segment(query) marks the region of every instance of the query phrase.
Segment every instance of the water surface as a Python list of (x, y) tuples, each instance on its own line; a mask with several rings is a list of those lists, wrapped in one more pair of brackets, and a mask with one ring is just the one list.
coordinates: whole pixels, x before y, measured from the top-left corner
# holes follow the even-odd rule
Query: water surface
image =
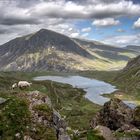
[(80, 88), (84, 89), (84, 90), (86, 93), (85, 97), (89, 99), (91, 101), (97, 104), (102, 105), (106, 102), (110, 100), (109, 99), (105, 97), (101, 96), (101, 95), (105, 93), (109, 94), (116, 90), (116, 87), (111, 85), (112, 84), (109, 84), (105, 82), (97, 80), (84, 77), (80, 76), (69, 76), (65, 77), (61, 76), (38, 76), (40, 77), (35, 77), (34, 80), (39, 81), (46, 80), (50, 80), (62, 83), (66, 83), (72, 85), (74, 87)]

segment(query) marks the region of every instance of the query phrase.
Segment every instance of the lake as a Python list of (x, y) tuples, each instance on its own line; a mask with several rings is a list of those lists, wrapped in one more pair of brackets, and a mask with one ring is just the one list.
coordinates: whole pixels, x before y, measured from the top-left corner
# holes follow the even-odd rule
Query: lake
[(102, 81), (97, 80), (84, 77), (80, 76), (66, 76), (68, 77), (64, 76), (38, 76), (40, 77), (35, 77), (34, 80), (39, 81), (46, 80), (50, 80), (62, 83), (66, 84), (65, 83), (72, 85), (73, 87), (82, 88), (86, 93), (85, 97), (89, 99), (91, 101), (97, 104), (102, 105), (109, 100), (108, 98), (101, 96), (102, 94), (107, 93), (111, 93), (116, 90), (115, 86), (113, 86), (110, 84), (106, 83)]
[[(98, 80), (76, 75), (77, 76), (39, 76), (34, 78), (35, 81), (38, 81), (49, 80), (62, 83), (67, 84), (69, 84), (73, 86), (74, 87), (78, 88), (82, 88), (86, 93), (85, 97), (94, 103), (101, 105), (102, 105), (106, 102), (110, 100), (111, 99), (102, 96), (102, 94), (107, 93), (105, 94), (109, 94), (115, 91), (116, 89), (117, 91), (116, 87), (110, 84), (103, 81)], [(133, 108), (137, 107), (136, 106), (132, 101), (124, 101), (127, 105)]]

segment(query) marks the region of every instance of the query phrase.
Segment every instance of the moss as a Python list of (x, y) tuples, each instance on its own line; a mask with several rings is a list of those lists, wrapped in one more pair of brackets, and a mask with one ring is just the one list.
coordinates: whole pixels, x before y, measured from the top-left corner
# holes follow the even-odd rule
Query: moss
[(140, 133), (138, 132), (133, 131), (131, 132), (115, 132), (115, 137), (118, 138), (132, 138), (133, 137), (140, 138)]
[(49, 126), (44, 126), (40, 124), (36, 124), (35, 127), (36, 131), (35, 132), (31, 131), (30, 134), (31, 135), (33, 139), (40, 140), (57, 140), (56, 133), (54, 129), (55, 128), (47, 127)]
[(35, 106), (34, 107), (33, 109), (37, 111), (39, 115), (40, 114), (41, 116), (45, 116), (44, 117), (48, 119), (46, 120), (52, 121), (53, 111), (48, 105), (44, 104), (40, 104)]
[(97, 131), (91, 130), (90, 129), (87, 133), (87, 140), (106, 140), (101, 136), (99, 135)]
[(22, 99), (22, 100), (18, 98), (13, 98), (11, 97), (5, 104), (1, 105), (0, 106), (0, 136), (1, 136), (3, 140), (9, 138), (7, 137), (12, 137), (12, 138), (14, 137), (16, 133), (20, 133), (21, 135), (22, 137), (23, 135), (26, 130), (26, 126), (29, 126), (30, 124), (30, 113), (28, 109), (28, 105), (27, 101)]

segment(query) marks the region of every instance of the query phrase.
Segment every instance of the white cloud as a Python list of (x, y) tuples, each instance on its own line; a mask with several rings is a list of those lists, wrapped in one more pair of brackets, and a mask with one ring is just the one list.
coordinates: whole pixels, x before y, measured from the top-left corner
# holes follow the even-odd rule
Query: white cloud
[(99, 26), (103, 26), (101, 27), (108, 26), (114, 26), (120, 24), (120, 21), (118, 20), (113, 19), (115, 18), (107, 18), (103, 19), (95, 19), (92, 24), (92, 25)]
[(90, 32), (91, 31), (91, 27), (86, 27), (88, 28), (84, 28), (80, 31), (85, 32)]
[(118, 30), (116, 31), (121, 33), (126, 31), (124, 30), (119, 28), (120, 29), (116, 29)]
[(69, 35), (73, 38), (79, 37), (81, 35), (77, 32), (73, 33), (72, 33)]
[(136, 28), (140, 28), (140, 18), (138, 18), (138, 20), (134, 22), (134, 23), (133, 27)]
[(127, 35), (115, 36), (111, 37), (111, 36), (108, 37), (103, 40), (105, 44), (106, 43), (114, 45), (121, 47), (128, 45), (132, 45), (130, 44), (135, 45), (139, 45), (140, 43), (140, 39), (139, 41), (140, 34), (135, 34), (137, 35)]

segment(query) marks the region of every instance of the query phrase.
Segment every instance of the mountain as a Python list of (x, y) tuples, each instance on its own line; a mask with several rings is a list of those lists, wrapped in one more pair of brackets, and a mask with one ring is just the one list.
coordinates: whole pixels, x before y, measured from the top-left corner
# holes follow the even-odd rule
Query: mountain
[(54, 70), (61, 71), (84, 70), (106, 70), (119, 69), (123, 67), (130, 58), (136, 56), (137, 52), (130, 50), (115, 47), (104, 44), (96, 41), (92, 41), (77, 39), (73, 39), (69, 37), (59, 33), (46, 29), (42, 29), (37, 32), (24, 36), (16, 38), (0, 46), (0, 70), (21, 71), (35, 71)]
[(140, 46), (133, 45), (129, 45), (125, 47), (126, 49), (131, 50), (137, 51), (140, 52)]
[(139, 52), (133, 50), (129, 50), (125, 48), (121, 48), (109, 45), (96, 41), (84, 40), (78, 39), (74, 39), (79, 45), (84, 47), (89, 52), (94, 56), (96, 56), (97, 66), (102, 66), (98, 68), (101, 69), (103, 67), (107, 69), (108, 68), (110, 70), (117, 70), (122, 68), (126, 65), (127, 61), (136, 56), (139, 54), (140, 54)]
[[(0, 62), (1, 70), (39, 70), (52, 69), (56, 66), (56, 70), (58, 66), (62, 67), (57, 69), (65, 69), (66, 67), (61, 60), (63, 59), (65, 62), (65, 57), (69, 57), (68, 55), (72, 53), (74, 55), (78, 55), (87, 58), (91, 56), (88, 52), (74, 42), (68, 37), (58, 33), (49, 30), (43, 29), (42, 29), (37, 32), (36, 33), (21, 37), (12, 40), (0, 46)], [(63, 52), (67, 53), (65, 54), (61, 53)]]
[(138, 100), (140, 99), (140, 55), (138, 56), (137, 57), (130, 60), (127, 64), (125, 68), (121, 71), (120, 72), (116, 77), (114, 81), (119, 88), (123, 90), (125, 94), (124, 93), (124, 97), (128, 97), (129, 94), (131, 99), (132, 99), (132, 98), (137, 101)]

